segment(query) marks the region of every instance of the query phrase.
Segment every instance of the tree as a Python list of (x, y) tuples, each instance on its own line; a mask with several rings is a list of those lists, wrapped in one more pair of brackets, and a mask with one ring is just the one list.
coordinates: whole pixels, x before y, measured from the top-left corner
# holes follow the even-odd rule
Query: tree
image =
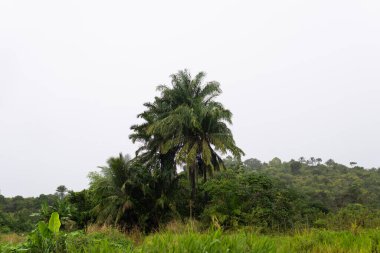
[(124, 156), (120, 153), (118, 157), (111, 157), (107, 162), (107, 166), (101, 167), (101, 172), (92, 172), (89, 174), (90, 182), (90, 190), (94, 195), (95, 201), (97, 204), (93, 209), (97, 217), (97, 221), (101, 223), (112, 224), (118, 224), (122, 219), (126, 210), (133, 208), (134, 204), (133, 201), (128, 193), (128, 187), (135, 183), (131, 179), (134, 175), (128, 171), (130, 167), (130, 159)]
[(322, 159), (321, 158), (317, 158), (316, 161), (317, 165), (320, 165), (322, 163)]
[(212, 174), (214, 170), (219, 170), (224, 167), (223, 161), (218, 153), (226, 154), (228, 152), (239, 158), (244, 152), (236, 146), (232, 133), (228, 126), (231, 122), (232, 113), (214, 99), (221, 94), (220, 84), (214, 81), (203, 84), (205, 73), (199, 72), (193, 80), (188, 70), (184, 70), (170, 76), (173, 82), (171, 86), (160, 85), (157, 90), (161, 91), (161, 97), (156, 97), (154, 102), (144, 104), (148, 109), (139, 116), (145, 120), (144, 124), (132, 126), (134, 133), (130, 136), (133, 141), (142, 141), (143, 145), (139, 152), (143, 151), (143, 155), (150, 161), (159, 158), (161, 165), (161, 173), (175, 175), (175, 164), (186, 164), (191, 186), (191, 200), (195, 201), (197, 175), (202, 174), (205, 181), (207, 180), (207, 174)]
[(206, 205), (202, 217), (210, 222), (217, 223), (225, 228), (237, 227), (242, 225), (245, 226), (249, 225), (266, 229), (277, 227), (284, 228), (291, 225), (298, 216), (295, 215), (295, 207), (302, 200), (287, 186), (273, 181), (268, 177), (252, 171), (242, 171), (236, 172), (231, 170), (227, 170), (219, 173), (203, 186), (210, 196), (210, 200)]
[(223, 159), (223, 163), (226, 169), (231, 169), (237, 171), (242, 169), (245, 168), (244, 162), (243, 164), (241, 160), (242, 159), (228, 155), (227, 157)]
[(73, 206), (72, 219), (72, 220), (76, 222), (77, 226), (82, 229), (86, 229), (88, 224), (92, 219), (91, 210), (94, 206), (89, 190), (83, 190), (79, 192), (70, 191), (67, 198), (68, 198), (69, 203)]
[(353, 167), (357, 165), (357, 162), (350, 162), (350, 166)]
[(274, 158), (269, 162), (269, 166), (273, 167), (277, 167), (281, 166), (282, 162), (281, 159), (280, 159), (277, 157)]
[(314, 166), (316, 162), (316, 159), (313, 157), (311, 157), (309, 161), (308, 159), (308, 164), (311, 164), (309, 165)]
[(326, 161), (325, 164), (329, 167), (333, 167), (336, 163), (333, 159), (330, 159)]
[(59, 198), (60, 199), (62, 200), (65, 196), (68, 191), (69, 190), (65, 187), (67, 186), (61, 185), (57, 187), (56, 192), (56, 193)]
[(116, 225), (128, 229), (137, 226), (143, 230), (148, 231), (157, 227), (164, 219), (171, 218), (172, 213), (170, 208), (175, 209), (175, 205), (171, 201), (171, 196), (161, 194), (161, 188), (160, 181), (156, 180), (155, 175), (151, 172), (156, 170), (145, 167), (137, 157), (131, 160), (129, 156), (124, 156), (120, 153), (118, 157), (111, 157), (107, 162), (107, 166), (100, 167), (102, 171), (90, 173), (90, 193), (95, 206), (91, 211), (95, 214), (97, 223)]
[(293, 174), (295, 174), (299, 173), (301, 168), (302, 168), (302, 164), (301, 162), (292, 160), (290, 163), (290, 167)]
[(263, 165), (261, 161), (255, 158), (252, 158), (248, 159), (244, 161), (244, 165), (248, 167), (250, 169), (260, 169)]

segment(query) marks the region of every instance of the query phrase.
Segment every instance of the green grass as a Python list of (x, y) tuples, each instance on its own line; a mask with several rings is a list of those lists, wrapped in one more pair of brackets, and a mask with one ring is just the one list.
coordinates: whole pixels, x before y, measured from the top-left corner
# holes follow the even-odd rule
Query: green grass
[[(364, 230), (359, 232), (345, 231), (338, 232), (318, 230), (314, 230), (293, 235), (261, 235), (242, 231), (242, 232), (223, 233), (218, 231), (204, 233), (192, 232), (184, 232), (180, 233), (168, 232), (158, 233), (147, 236), (138, 242), (134, 242), (124, 234), (120, 233), (106, 233), (98, 232), (87, 234), (80, 232), (71, 233), (64, 236), (65, 240), (64, 243), (67, 252), (99, 253), (114, 252), (133, 252), (160, 253), (164, 252), (179, 253), (200, 253), (243, 252), (276, 253), (309, 252), (314, 253), (334, 253), (345, 252), (375, 253), (380, 252), (380, 230)], [(0, 246), (0, 252), (31, 252), (29, 251), (18, 251), (26, 247), (24, 246), (3, 246)]]
[(172, 233), (157, 234), (147, 237), (142, 245), (136, 249), (140, 252), (195, 252), (263, 252), (277, 252), (282, 252), (286, 253), (297, 252), (380, 252), (380, 231), (365, 231), (357, 234), (349, 232), (316, 231), (290, 236), (268, 236), (239, 232), (228, 234), (223, 234), (219, 231), (205, 234), (194, 233), (180, 234), (170, 234)]

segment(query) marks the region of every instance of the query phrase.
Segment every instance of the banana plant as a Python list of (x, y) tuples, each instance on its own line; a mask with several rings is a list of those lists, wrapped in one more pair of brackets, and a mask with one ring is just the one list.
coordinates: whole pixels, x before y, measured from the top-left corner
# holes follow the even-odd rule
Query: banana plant
[(53, 212), (51, 215), (48, 223), (41, 221), (38, 224), (36, 229), (32, 231), (28, 239), (27, 243), (29, 247), (31, 252), (42, 252), (44, 253), (55, 252), (58, 246), (59, 236), (59, 232), (61, 225), (60, 218), (59, 220), (59, 215), (57, 212)]

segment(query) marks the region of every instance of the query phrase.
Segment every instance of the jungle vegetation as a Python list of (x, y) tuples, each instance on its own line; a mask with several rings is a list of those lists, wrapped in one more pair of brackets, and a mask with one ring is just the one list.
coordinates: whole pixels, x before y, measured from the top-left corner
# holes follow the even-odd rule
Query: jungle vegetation
[[(268, 235), (290, 233), (306, 229), (323, 229), (335, 231), (366, 229), (377, 229), (380, 225), (380, 169), (366, 169), (353, 162), (348, 167), (329, 159), (325, 162), (320, 158), (298, 158), (288, 161), (282, 161), (277, 157), (266, 163), (254, 158), (242, 160), (244, 153), (235, 142), (230, 127), (232, 123), (232, 113), (216, 100), (222, 92), (219, 82), (204, 82), (205, 73), (201, 72), (194, 77), (186, 70), (171, 75), (171, 85), (157, 86), (158, 95), (150, 102), (144, 104), (145, 110), (138, 115), (141, 123), (132, 125), (129, 139), (141, 145), (133, 156), (120, 153), (108, 159), (100, 169), (89, 174), (90, 187), (78, 192), (70, 191), (64, 185), (58, 186), (55, 194), (29, 198), (18, 197), (8, 198), (0, 195), (0, 233), (23, 233), (33, 231), (29, 238), (35, 243), (44, 243), (44, 237), (57, 240), (58, 231), (49, 230), (49, 220), (59, 220), (59, 230), (79, 234), (86, 232), (93, 225), (112, 227), (124, 232), (139, 231), (145, 235), (163, 230), (175, 221), (183, 224), (196, 223), (199, 231), (234, 231), (245, 229)], [(214, 234), (209, 238), (199, 239), (202, 235), (192, 234), (198, 240), (219, 240), (224, 235)], [(165, 246), (155, 241), (164, 239), (152, 238), (150, 243)], [(68, 235), (63, 240), (75, 240)], [(47, 243), (44, 247), (56, 247)], [(179, 236), (176, 240), (187, 240)], [(173, 236), (165, 233), (164, 238)], [(333, 237), (335, 232), (329, 232)], [(248, 235), (236, 234), (243, 237)], [(233, 239), (225, 237), (227, 241)]]

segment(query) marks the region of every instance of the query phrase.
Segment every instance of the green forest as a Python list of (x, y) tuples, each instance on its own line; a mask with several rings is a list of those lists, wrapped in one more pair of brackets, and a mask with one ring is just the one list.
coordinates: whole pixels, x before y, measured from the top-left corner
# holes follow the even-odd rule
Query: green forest
[(244, 159), (244, 152), (235, 141), (231, 130), (232, 114), (218, 99), (222, 92), (220, 84), (215, 81), (205, 82), (205, 73), (201, 72), (194, 76), (184, 70), (171, 75), (171, 84), (157, 86), (157, 97), (144, 104), (145, 110), (138, 115), (135, 124), (131, 126), (130, 140), (140, 146), (134, 154), (117, 154), (105, 160), (104, 164), (89, 174), (89, 188), (78, 192), (67, 189), (64, 184), (59, 186), (54, 194), (26, 198), (19, 196), (11, 198), (0, 195), (0, 252), (380, 252), (380, 168), (364, 168), (352, 161), (348, 167), (329, 158), (302, 157), (284, 161), (276, 157), (266, 163), (255, 158)]

